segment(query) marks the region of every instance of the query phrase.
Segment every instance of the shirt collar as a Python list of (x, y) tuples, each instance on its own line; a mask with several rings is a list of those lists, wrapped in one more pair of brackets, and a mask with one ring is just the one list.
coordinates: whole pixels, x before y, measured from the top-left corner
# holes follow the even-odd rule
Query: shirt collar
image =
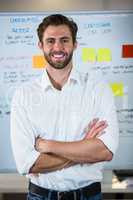
[[(46, 90), (53, 87), (53, 86), (48, 76), (46, 69), (44, 69), (41, 81), (41, 85), (44, 91), (45, 90)], [(72, 82), (76, 83), (80, 83), (80, 79), (79, 72), (73, 67), (70, 73), (70, 75), (67, 82), (69, 83)]]
[(80, 75), (76, 68), (74, 67), (73, 67), (70, 74), (69, 79), (68, 77), (68, 82), (74, 81), (75, 82), (80, 83)]
[(44, 69), (41, 81), (41, 85), (43, 90), (47, 90), (47, 89), (52, 87), (52, 84), (48, 76), (46, 69)]

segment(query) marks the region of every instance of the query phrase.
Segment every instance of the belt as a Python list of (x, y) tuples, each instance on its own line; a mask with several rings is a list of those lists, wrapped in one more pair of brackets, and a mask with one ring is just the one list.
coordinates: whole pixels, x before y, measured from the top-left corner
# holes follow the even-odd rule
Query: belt
[(64, 192), (52, 190), (43, 188), (34, 184), (30, 182), (29, 185), (29, 192), (45, 197), (49, 197), (50, 194), (51, 198), (51, 199), (58, 200), (80, 200), (80, 199), (82, 195), (87, 198), (94, 196), (99, 193), (101, 192), (101, 186), (100, 182), (96, 182), (91, 184), (90, 185), (79, 189), (67, 191), (62, 191)]

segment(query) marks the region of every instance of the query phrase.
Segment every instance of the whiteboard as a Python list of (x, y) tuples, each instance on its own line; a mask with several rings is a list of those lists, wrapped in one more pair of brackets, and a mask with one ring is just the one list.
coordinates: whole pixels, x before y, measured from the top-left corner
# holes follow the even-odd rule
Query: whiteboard
[[(114, 94), (118, 117), (120, 130), (120, 144), (117, 153), (112, 161), (106, 165), (106, 168), (117, 169), (129, 169), (133, 168), (133, 152), (132, 148), (133, 144), (133, 91), (132, 87), (133, 81), (133, 57), (131, 51), (133, 44), (133, 13), (129, 11), (124, 12), (66, 12), (64, 14), (74, 19), (78, 25), (79, 29), (77, 38), (78, 42), (78, 48), (74, 55), (74, 65), (82, 71), (89, 70), (97, 71), (98, 73), (100, 70), (112, 89)], [(10, 107), (11, 101), (14, 91), (19, 85), (29, 81), (31, 81), (38, 77), (43, 73), (43, 69), (34, 66), (33, 59), (36, 56), (43, 56), (37, 45), (38, 41), (36, 30), (38, 25), (46, 15), (52, 14), (50, 13), (0, 13), (0, 93), (0, 150), (0, 172), (10, 172), (17, 171), (13, 157), (10, 141)]]

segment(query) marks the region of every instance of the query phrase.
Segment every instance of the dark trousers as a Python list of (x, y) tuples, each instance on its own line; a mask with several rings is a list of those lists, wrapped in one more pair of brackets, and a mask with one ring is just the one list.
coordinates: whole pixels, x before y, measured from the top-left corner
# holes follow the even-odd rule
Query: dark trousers
[(29, 188), (29, 192), (27, 196), (27, 200), (102, 200), (101, 188), (101, 184), (99, 183), (94, 183), (89, 186), (75, 190), (62, 192), (55, 191), (47, 189), (45, 189), (34, 184), (30, 183)]

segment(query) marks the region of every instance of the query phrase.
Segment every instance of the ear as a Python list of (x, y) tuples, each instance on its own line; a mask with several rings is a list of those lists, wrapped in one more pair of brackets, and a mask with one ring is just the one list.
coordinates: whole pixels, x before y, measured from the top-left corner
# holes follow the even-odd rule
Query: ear
[(43, 49), (43, 45), (42, 42), (39, 41), (38, 43), (38, 47), (42, 50)]
[(74, 46), (74, 51), (76, 49), (78, 45), (77, 41), (75, 41)]

